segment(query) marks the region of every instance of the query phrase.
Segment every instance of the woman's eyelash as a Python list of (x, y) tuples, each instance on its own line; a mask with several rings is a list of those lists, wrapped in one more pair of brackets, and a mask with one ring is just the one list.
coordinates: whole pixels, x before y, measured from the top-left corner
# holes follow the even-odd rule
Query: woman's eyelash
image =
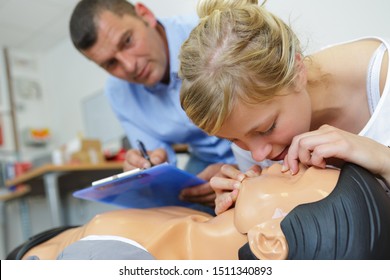
[(271, 133), (275, 128), (276, 126), (276, 122), (274, 122), (270, 128), (266, 131), (262, 132), (258, 132), (258, 134), (263, 135), (267, 135)]

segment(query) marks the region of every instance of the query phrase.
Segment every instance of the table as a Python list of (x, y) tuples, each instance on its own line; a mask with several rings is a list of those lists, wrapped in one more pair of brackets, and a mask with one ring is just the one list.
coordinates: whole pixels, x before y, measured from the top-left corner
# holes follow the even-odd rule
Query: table
[[(31, 227), (29, 222), (28, 211), (27, 203), (23, 200), (25, 196), (27, 196), (31, 190), (29, 186), (25, 185), (20, 185), (17, 189), (12, 191), (6, 192), (2, 192), (0, 195), (0, 223), (2, 231), (3, 240), (3, 245), (2, 247), (4, 251), (3, 253), (4, 257), (8, 254), (9, 250), (9, 235), (8, 230), (9, 220), (7, 217), (7, 211), (6, 207), (9, 202), (19, 199), (20, 207), (25, 208), (21, 213), (22, 227), (23, 237), (26, 241), (31, 235)], [(28, 223), (25, 222), (28, 221)]]
[(29, 195), (45, 194), (48, 205), (49, 205), (53, 227), (65, 225), (65, 221), (62, 209), (60, 195), (64, 192), (68, 192), (72, 190), (80, 189), (91, 185), (92, 182), (99, 179), (114, 175), (123, 171), (122, 162), (104, 162), (106, 163), (92, 164), (69, 164), (59, 165), (47, 164), (33, 169), (11, 180), (6, 181), (6, 186), (10, 187), (21, 184), (26, 184), (30, 186), (31, 190)]

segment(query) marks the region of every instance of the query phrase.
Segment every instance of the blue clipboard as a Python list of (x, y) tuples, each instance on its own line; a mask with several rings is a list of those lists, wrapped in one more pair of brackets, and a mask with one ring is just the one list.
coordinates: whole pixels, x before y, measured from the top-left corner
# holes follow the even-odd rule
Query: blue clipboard
[(148, 208), (166, 206), (180, 206), (189, 207), (195, 204), (179, 200), (179, 194), (182, 189), (193, 186), (205, 183), (206, 181), (176, 167), (167, 163), (163, 163), (152, 167), (148, 169), (135, 170), (126, 172), (96, 181), (91, 186), (74, 192), (73, 196), (77, 198), (105, 203), (127, 208)]

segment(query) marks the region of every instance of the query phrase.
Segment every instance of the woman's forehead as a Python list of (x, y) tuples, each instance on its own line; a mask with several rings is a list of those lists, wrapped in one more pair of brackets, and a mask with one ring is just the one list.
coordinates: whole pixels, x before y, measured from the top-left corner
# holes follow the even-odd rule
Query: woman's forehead
[(236, 138), (237, 135), (244, 135), (257, 128), (263, 124), (267, 124), (274, 116), (276, 111), (276, 107), (270, 102), (266, 102), (255, 104), (246, 104), (246, 103), (237, 101), (233, 107), (232, 111), (226, 119), (219, 130), (216, 135), (223, 138)]

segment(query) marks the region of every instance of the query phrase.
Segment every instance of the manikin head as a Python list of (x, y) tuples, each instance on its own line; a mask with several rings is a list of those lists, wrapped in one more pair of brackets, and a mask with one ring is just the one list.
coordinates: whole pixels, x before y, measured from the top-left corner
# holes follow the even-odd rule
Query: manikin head
[(326, 169), (306, 168), (302, 165), (298, 174), (294, 176), (280, 172), (281, 165), (275, 165), (269, 168), (266, 173), (253, 180), (248, 179), (244, 182), (236, 204), (235, 219), (235, 225), (240, 232), (248, 234), (248, 244), (240, 250), (242, 258), (273, 259), (390, 259), (390, 199), (377, 179), (370, 173), (361, 167), (348, 163), (342, 168), (341, 173), (335, 169)]

